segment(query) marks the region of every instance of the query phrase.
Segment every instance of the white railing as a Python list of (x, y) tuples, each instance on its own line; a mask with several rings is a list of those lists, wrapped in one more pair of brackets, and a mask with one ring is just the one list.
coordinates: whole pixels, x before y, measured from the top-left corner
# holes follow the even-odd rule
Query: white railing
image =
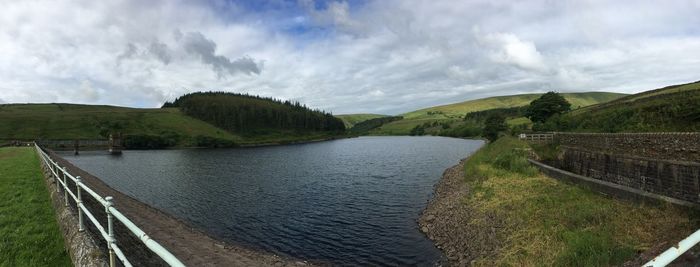
[[(62, 186), (64, 193), (64, 205), (69, 206), (69, 196), (75, 201), (78, 212), (78, 223), (79, 231), (84, 231), (84, 216), (87, 216), (90, 221), (96, 227), (107, 242), (109, 254), (110, 267), (115, 267), (115, 256), (127, 267), (131, 267), (131, 264), (117, 244), (114, 234), (113, 218), (115, 218), (123, 224), (153, 252), (171, 266), (186, 266), (166, 249), (157, 242), (151, 238), (123, 214), (113, 206), (112, 196), (102, 197), (82, 182), (80, 176), (74, 176), (67, 172), (65, 167), (61, 167), (37, 145), (33, 144), (43, 162), (50, 170), (57, 183), (57, 190), (60, 194), (60, 189)], [(105, 211), (107, 215), (107, 231), (103, 227), (83, 203), (82, 192), (86, 192), (105, 207)], [(76, 193), (73, 193), (69, 188), (67, 183), (68, 179), (72, 180), (76, 186)]]
[(529, 141), (540, 142), (549, 142), (553, 141), (554, 137), (554, 133), (536, 133), (524, 134), (524, 133), (519, 135), (519, 138), (523, 140)]
[(681, 241), (675, 246), (673, 246), (661, 254), (642, 266), (646, 267), (656, 267), (665, 266), (669, 264), (674, 260), (694, 246), (700, 242), (700, 230), (699, 230), (689, 236), (685, 239)]

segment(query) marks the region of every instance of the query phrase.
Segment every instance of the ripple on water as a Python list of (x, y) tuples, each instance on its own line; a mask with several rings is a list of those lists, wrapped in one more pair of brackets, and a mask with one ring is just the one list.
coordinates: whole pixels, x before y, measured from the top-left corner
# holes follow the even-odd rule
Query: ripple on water
[(419, 266), (434, 265), (441, 254), (418, 229), (416, 221), (432, 192), (433, 185), (437, 182), (444, 170), (475, 151), (483, 142), (477, 141), (435, 137), (363, 137), (310, 144), (239, 149), (140, 151), (125, 151), (121, 157), (110, 157), (102, 153), (83, 152), (80, 156), (62, 155), (78, 166), (100, 177), (109, 185), (142, 201), (187, 221), (220, 239), (304, 259), (320, 260), (346, 266)]

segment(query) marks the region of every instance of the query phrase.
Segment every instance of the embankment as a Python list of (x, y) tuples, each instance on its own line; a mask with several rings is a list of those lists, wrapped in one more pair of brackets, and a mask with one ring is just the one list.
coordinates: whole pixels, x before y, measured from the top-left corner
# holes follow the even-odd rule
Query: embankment
[(447, 265), (461, 266), (466, 265), (485, 266), (504, 265), (527, 266), (595, 266), (618, 265), (638, 266), (691, 233), (699, 225), (689, 209), (671, 205), (652, 205), (614, 199), (600, 194), (585, 187), (568, 184), (543, 175), (527, 161), (527, 144), (511, 137), (505, 137), (485, 146), (459, 165), (448, 169), (436, 187), (434, 196), (419, 219), (421, 228), (447, 256)]
[[(306, 262), (259, 251), (236, 245), (223, 242), (209, 236), (197, 229), (191, 227), (186, 223), (141, 202), (110, 187), (96, 177), (75, 166), (51, 151), (47, 151), (61, 166), (65, 166), (70, 173), (80, 176), (86, 184), (101, 196), (113, 196), (114, 206), (129, 218), (153, 239), (157, 241), (187, 265), (192, 266), (306, 266), (311, 265)], [(134, 266), (167, 266), (158, 256), (152, 253), (121, 223), (115, 222), (115, 233), (117, 241), (124, 253)], [(102, 224), (106, 226), (106, 216), (103, 206), (92, 198), (86, 197), (83, 202)], [(86, 223), (87, 228), (101, 248), (106, 248), (106, 244), (92, 224)], [(70, 206), (75, 208), (75, 203), (71, 201)], [(71, 181), (68, 186), (76, 186)]]

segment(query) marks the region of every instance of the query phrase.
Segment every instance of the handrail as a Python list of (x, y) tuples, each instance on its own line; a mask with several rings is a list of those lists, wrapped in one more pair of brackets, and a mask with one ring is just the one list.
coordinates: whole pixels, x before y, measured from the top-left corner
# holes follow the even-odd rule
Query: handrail
[[(115, 267), (115, 256), (122, 262), (124, 266), (131, 267), (132, 265), (117, 244), (113, 230), (113, 218), (115, 218), (128, 228), (135, 236), (153, 252), (171, 266), (186, 266), (165, 248), (150, 237), (117, 209), (113, 205), (111, 196), (102, 197), (82, 182), (80, 176), (74, 176), (61, 167), (35, 143), (34, 144), (36, 149), (45, 166), (47, 166), (57, 182), (57, 191), (62, 187), (64, 191), (65, 205), (68, 206), (68, 195), (75, 201), (77, 207), (79, 219), (79, 231), (83, 231), (83, 213), (87, 216), (89, 221), (99, 230), (100, 234), (107, 242), (110, 259), (110, 267)], [(86, 192), (103, 206), (104, 206), (108, 221), (107, 229), (105, 229), (83, 203), (81, 194), (82, 190)], [(68, 178), (76, 184), (77, 193), (74, 193), (69, 189), (66, 178)], [(64, 176), (62, 181), (59, 174)]]
[(661, 266), (665, 266), (669, 264), (674, 260), (694, 246), (700, 242), (700, 229), (683, 240), (679, 242), (676, 246), (673, 246), (661, 254), (650, 261), (643, 265), (645, 267), (650, 266), (654, 267)]

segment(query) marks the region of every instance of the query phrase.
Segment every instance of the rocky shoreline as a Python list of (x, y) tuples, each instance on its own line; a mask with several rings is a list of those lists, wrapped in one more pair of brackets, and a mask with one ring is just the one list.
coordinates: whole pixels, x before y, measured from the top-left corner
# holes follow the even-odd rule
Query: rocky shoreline
[(470, 223), (472, 210), (467, 203), (467, 197), (469, 193), (469, 187), (465, 181), (464, 170), (467, 157), (459, 162), (460, 163), (449, 168), (444, 172), (442, 178), (435, 186), (433, 198), (428, 203), (418, 220), (421, 231), (434, 242), (436, 247), (442, 251), (446, 258), (442, 265), (455, 266), (466, 266), (471, 265), (475, 259), (487, 255), (491, 255), (497, 251), (499, 246), (496, 229), (500, 223), (496, 216), (488, 216), (488, 221), (479, 225), (489, 225), (488, 229), (481, 227), (473, 227)]

